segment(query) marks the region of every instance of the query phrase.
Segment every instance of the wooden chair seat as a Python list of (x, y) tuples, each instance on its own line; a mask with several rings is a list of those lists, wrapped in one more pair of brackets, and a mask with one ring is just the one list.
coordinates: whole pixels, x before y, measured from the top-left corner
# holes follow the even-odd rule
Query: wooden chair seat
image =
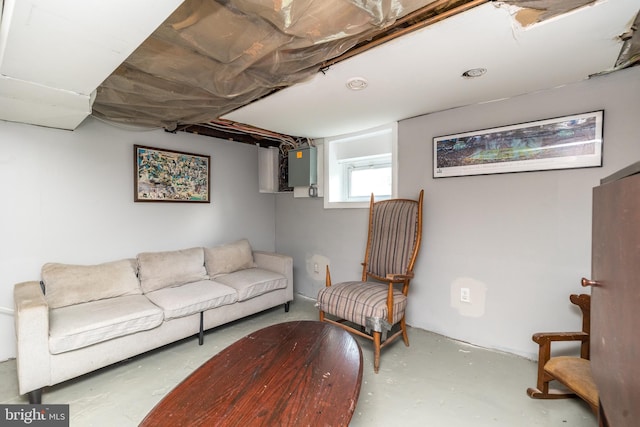
[(550, 359), (544, 366), (544, 370), (558, 381), (566, 386), (577, 395), (588, 403), (592, 407), (598, 407), (599, 395), (591, 371), (590, 361), (579, 357), (567, 356), (557, 356)]

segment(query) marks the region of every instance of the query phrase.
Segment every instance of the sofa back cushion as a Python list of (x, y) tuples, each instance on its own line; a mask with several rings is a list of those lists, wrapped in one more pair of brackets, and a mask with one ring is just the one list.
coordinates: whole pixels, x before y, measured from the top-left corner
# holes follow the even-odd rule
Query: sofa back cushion
[(117, 261), (109, 262), (97, 265), (74, 265), (55, 263), (47, 263), (42, 268), (42, 279), (45, 289), (45, 298), (50, 308), (56, 308), (120, 296), (142, 294), (136, 272), (136, 263), (134, 259), (124, 259)]
[(149, 252), (137, 254), (140, 283), (144, 293), (168, 287), (209, 279), (204, 264), (204, 252), (202, 247), (194, 248), (173, 251), (159, 252)]
[(204, 248), (205, 265), (207, 272), (212, 279), (218, 276), (249, 268), (255, 267), (253, 256), (252, 249), (248, 240), (244, 239), (232, 243), (210, 248)]

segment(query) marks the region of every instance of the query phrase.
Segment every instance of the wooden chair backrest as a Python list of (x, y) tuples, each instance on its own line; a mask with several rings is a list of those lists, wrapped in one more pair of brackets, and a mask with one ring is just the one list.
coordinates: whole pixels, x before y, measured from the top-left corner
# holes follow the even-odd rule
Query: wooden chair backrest
[[(590, 302), (591, 296), (588, 294), (573, 294), (569, 296), (571, 302), (579, 307), (582, 313), (582, 331), (590, 335)], [(585, 359), (590, 359), (590, 349), (589, 340), (582, 342), (581, 351), (581, 357)]]

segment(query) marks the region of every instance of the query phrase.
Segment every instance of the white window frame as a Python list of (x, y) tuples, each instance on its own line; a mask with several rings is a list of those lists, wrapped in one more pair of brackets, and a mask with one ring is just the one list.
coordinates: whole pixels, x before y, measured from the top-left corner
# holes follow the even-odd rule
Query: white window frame
[[(348, 202), (368, 202), (370, 199), (370, 194), (363, 196), (353, 196), (351, 193), (351, 187), (352, 181), (351, 177), (353, 172), (359, 170), (364, 170), (389, 167), (393, 172), (391, 152), (387, 155), (376, 155), (347, 159), (337, 162), (341, 165), (343, 175), (346, 179), (342, 188), (343, 192), (342, 199)], [(392, 194), (379, 195), (375, 196), (379, 200), (391, 198)]]
[[(327, 138), (324, 141), (324, 205), (325, 209), (338, 208), (368, 208), (370, 197), (353, 199), (348, 198), (348, 186), (349, 166), (362, 167), (366, 164), (374, 167), (381, 164), (382, 159), (391, 155), (392, 182), (391, 187), (392, 194), (386, 197), (376, 196), (376, 200), (397, 197), (397, 122), (367, 130), (350, 134)], [(347, 147), (354, 152), (350, 156), (339, 158), (340, 147)], [(368, 141), (380, 140), (385, 148), (380, 148), (380, 144), (368, 144)], [(390, 151), (381, 152), (380, 150), (388, 150), (386, 143), (390, 144)], [(389, 163), (385, 161), (385, 165)]]

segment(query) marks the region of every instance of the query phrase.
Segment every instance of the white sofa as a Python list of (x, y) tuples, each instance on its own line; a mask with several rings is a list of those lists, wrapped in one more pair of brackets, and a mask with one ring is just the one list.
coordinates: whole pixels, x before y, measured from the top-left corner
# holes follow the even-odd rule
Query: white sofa
[(89, 266), (46, 263), (42, 268), (42, 280), (16, 284), (14, 288), (15, 324), (17, 343), (17, 368), (20, 394), (28, 394), (30, 403), (40, 403), (43, 387), (50, 386), (187, 337), (198, 335), (202, 344), (202, 331), (283, 304), (287, 312), (293, 297), (292, 258), (281, 254), (253, 251), (248, 241), (243, 240), (212, 248), (192, 248), (174, 251), (141, 253), (134, 259), (127, 259)]

